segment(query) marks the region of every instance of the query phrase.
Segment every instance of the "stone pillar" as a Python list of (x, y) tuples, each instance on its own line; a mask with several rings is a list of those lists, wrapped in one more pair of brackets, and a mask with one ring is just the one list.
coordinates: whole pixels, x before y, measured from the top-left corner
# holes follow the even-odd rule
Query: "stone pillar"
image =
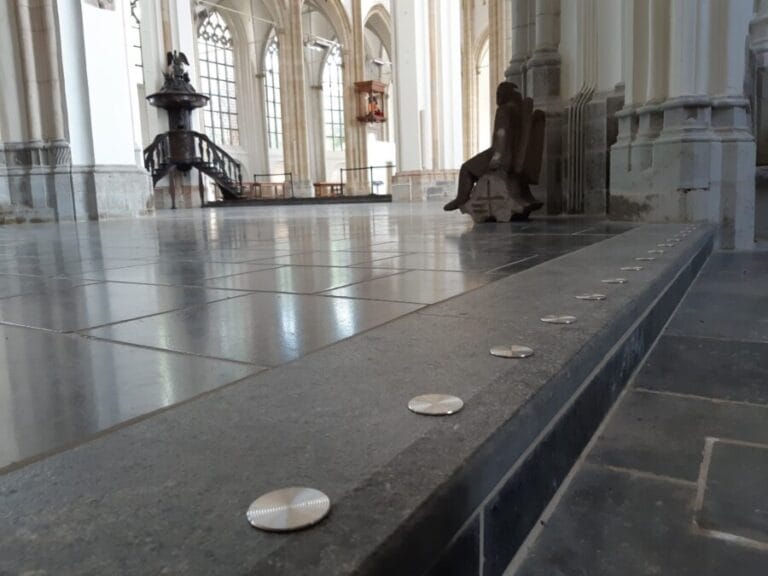
[(462, 81), (462, 97), (464, 104), (462, 108), (463, 137), (462, 142), (464, 159), (472, 156), (476, 149), (478, 93), (476, 88), (477, 82), (476, 78), (477, 74), (474, 52), (474, 0), (461, 0), (461, 59)]
[(528, 49), (529, 43), (529, 16), (530, 0), (506, 0), (511, 3), (511, 26), (510, 24), (512, 54), (509, 64), (505, 72), (505, 78), (509, 81), (511, 81), (518, 85), (521, 91), (525, 92), (525, 85), (526, 63), (529, 57), (529, 53)]
[(279, 56), (283, 133), (283, 149), (286, 172), (293, 173), (294, 191), (296, 196), (312, 196), (313, 190), (310, 171), (305, 91), (303, 29), (301, 13), (303, 0), (289, 0), (287, 12), (287, 26), (277, 31), (280, 44)]
[(124, 13), (81, 2), (57, 2), (64, 90), (66, 94), (66, 119), (72, 152), (72, 171), (68, 202), (78, 220), (142, 215), (152, 212), (154, 207), (149, 175), (136, 165), (130, 83), (126, 50)]
[[(344, 80), (346, 96), (345, 117), (346, 135), (345, 142), (345, 161), (348, 168), (356, 168), (368, 166), (367, 135), (367, 125), (357, 120), (358, 111), (357, 106), (359, 96), (355, 88), (355, 82), (365, 80), (365, 61), (364, 26), (361, 0), (352, 0), (351, 7), (351, 39), (352, 43), (351, 50), (345, 46), (344, 55)], [(369, 176), (367, 171), (349, 173), (350, 193), (365, 194), (370, 192)]]
[(663, 121), (663, 112), (660, 105), (666, 99), (668, 91), (669, 35), (670, 7), (669, 0), (648, 0), (648, 16), (644, 21), (646, 25), (646, 36), (645, 45), (647, 52), (645, 75), (645, 93), (644, 104), (636, 109), (637, 119), (637, 136), (631, 150), (633, 170), (643, 170), (651, 166), (654, 142), (661, 132)]
[(756, 11), (749, 25), (749, 45), (751, 56), (751, 69), (747, 77), (751, 79), (751, 91), (750, 95), (752, 107), (753, 132), (756, 139), (757, 172), (756, 177), (756, 237), (763, 239), (768, 239), (768, 0), (759, 0)]
[[(747, 3), (715, 3), (710, 0), (673, 0), (669, 3), (649, 1), (646, 13), (637, 2), (633, 7), (635, 21), (647, 13), (648, 28), (646, 53), (648, 58), (644, 86), (645, 105), (638, 108), (629, 107), (620, 116), (620, 134), (611, 156), (611, 214), (616, 217), (649, 220), (689, 221), (704, 220), (720, 223), (720, 246), (745, 248), (751, 246), (754, 223), (754, 142), (749, 130), (743, 89), (736, 77), (743, 78), (744, 56), (743, 45), (750, 13)], [(657, 72), (664, 62), (663, 45), (668, 37), (669, 41), (667, 88)], [(627, 76), (633, 87), (631, 96), (637, 103), (638, 75), (628, 70)], [(628, 166), (621, 165), (629, 138), (631, 152)], [(663, 117), (660, 133), (658, 119), (659, 110)], [(636, 54), (632, 61), (636, 67), (640, 59)], [(726, 88), (732, 80), (733, 93)]]
[(535, 107), (546, 112), (546, 129), (543, 162), (538, 186), (534, 188), (534, 194), (541, 200), (545, 202), (547, 213), (554, 214), (562, 213), (564, 206), (562, 183), (562, 153), (563, 111), (560, 95), (561, 60), (559, 50), (560, 0), (535, 0), (535, 7), (533, 11), (534, 25), (529, 24), (528, 33), (529, 47), (533, 41), (532, 55), (526, 63), (525, 95), (533, 98)]

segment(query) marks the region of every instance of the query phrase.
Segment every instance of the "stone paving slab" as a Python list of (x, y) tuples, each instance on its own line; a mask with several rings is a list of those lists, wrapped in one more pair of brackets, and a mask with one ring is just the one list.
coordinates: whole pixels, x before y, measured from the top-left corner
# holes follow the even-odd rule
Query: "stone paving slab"
[[(457, 509), (457, 516), (484, 499), (483, 489), (493, 486), (611, 348), (680, 272), (686, 287), (696, 270), (687, 265), (711, 242), (711, 230), (703, 227), (638, 273), (618, 271), (679, 230), (681, 225), (647, 225), (527, 270), (334, 345), (68, 451), (0, 477), (0, 572), (47, 570), (55, 574), (164, 573), (205, 574), (371, 574), (370, 566), (384, 566), (388, 560), (378, 557), (394, 543), (408, 554), (407, 543), (396, 541), (401, 525), (421, 521), (427, 504), (450, 492), (453, 480), (479, 461), (504, 460), (491, 468), (498, 477), (482, 478)], [(245, 508), (261, 493), (287, 485), (309, 485), (325, 491), (334, 504), (330, 517), (311, 531), (288, 535), (267, 534), (250, 529), (245, 520)], [(467, 402), (465, 409), (452, 418), (421, 418), (405, 409), (409, 397), (426, 392), (456, 393)], [(488, 348), (502, 342), (524, 343), (536, 349), (535, 357), (519, 362), (489, 357)], [(572, 313), (579, 319), (571, 326), (544, 325), (539, 319), (544, 313)], [(603, 291), (610, 297), (605, 302), (580, 302), (573, 297), (582, 291)], [(515, 439), (501, 455), (492, 441), (503, 427)], [(600, 279), (629, 275), (628, 285), (603, 285)]]

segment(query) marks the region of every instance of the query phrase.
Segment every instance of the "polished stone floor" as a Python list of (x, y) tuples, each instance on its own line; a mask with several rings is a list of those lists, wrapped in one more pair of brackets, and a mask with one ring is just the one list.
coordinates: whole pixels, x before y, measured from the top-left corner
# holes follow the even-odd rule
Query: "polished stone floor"
[(164, 212), (153, 218), (92, 223), (23, 225), (0, 227), (0, 371), (0, 472), (85, 441), (115, 427), (295, 359), (381, 324), (627, 230), (630, 226), (578, 219), (538, 219), (525, 223), (474, 227), (466, 217), (443, 213), (438, 205), (376, 205), (199, 210)]
[(508, 575), (542, 576), (587, 574), (591, 576), (671, 574), (681, 576), (768, 575), (768, 252), (718, 253), (712, 256), (603, 429), (553, 511), (540, 520), (542, 527), (528, 549), (507, 571)]

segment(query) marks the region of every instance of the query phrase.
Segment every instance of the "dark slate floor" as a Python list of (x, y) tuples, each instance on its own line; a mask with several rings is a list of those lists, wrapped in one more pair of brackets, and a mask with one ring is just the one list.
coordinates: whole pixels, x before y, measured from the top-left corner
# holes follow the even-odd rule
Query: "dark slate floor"
[(551, 513), (543, 518), (538, 534), (532, 535), (527, 552), (516, 560), (506, 573), (528, 576), (587, 575), (653, 575), (698, 576), (713, 575), (763, 576), (768, 574), (768, 252), (748, 253), (715, 253), (704, 269), (575, 474)]
[(529, 222), (473, 228), (468, 218), (441, 212), (439, 205), (379, 205), (228, 209), (164, 212), (153, 218), (70, 225), (41, 224), (0, 227), (0, 427), (0, 473), (46, 454), (73, 446), (125, 422), (174, 405), (304, 355), (422, 308), (627, 230), (630, 226), (575, 219), (540, 219)]

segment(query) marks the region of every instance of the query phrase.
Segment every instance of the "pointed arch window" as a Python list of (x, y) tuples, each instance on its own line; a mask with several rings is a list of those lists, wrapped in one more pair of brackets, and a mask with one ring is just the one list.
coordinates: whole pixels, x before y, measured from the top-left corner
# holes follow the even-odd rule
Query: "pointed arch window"
[(282, 149), (282, 128), (280, 84), (278, 52), (279, 48), (277, 36), (273, 35), (267, 47), (265, 54), (265, 64), (264, 68), (265, 72), (264, 80), (266, 111), (267, 131), (269, 148), (276, 150)]
[(344, 93), (342, 59), (339, 45), (334, 45), (328, 50), (323, 70), (323, 104), (326, 145), (326, 149), (334, 151), (344, 151), (344, 104), (343, 91)]
[(130, 0), (129, 40), (130, 42), (131, 65), (138, 69), (143, 75), (143, 63), (142, 50), (141, 35), (140, 31), (141, 27), (141, 13), (140, 0)]
[(200, 69), (201, 91), (210, 97), (208, 105), (202, 109), (204, 130), (217, 144), (236, 146), (240, 144), (238, 120), (234, 57), (234, 43), (230, 29), (218, 11), (213, 10), (207, 14), (198, 27), (198, 56)]

